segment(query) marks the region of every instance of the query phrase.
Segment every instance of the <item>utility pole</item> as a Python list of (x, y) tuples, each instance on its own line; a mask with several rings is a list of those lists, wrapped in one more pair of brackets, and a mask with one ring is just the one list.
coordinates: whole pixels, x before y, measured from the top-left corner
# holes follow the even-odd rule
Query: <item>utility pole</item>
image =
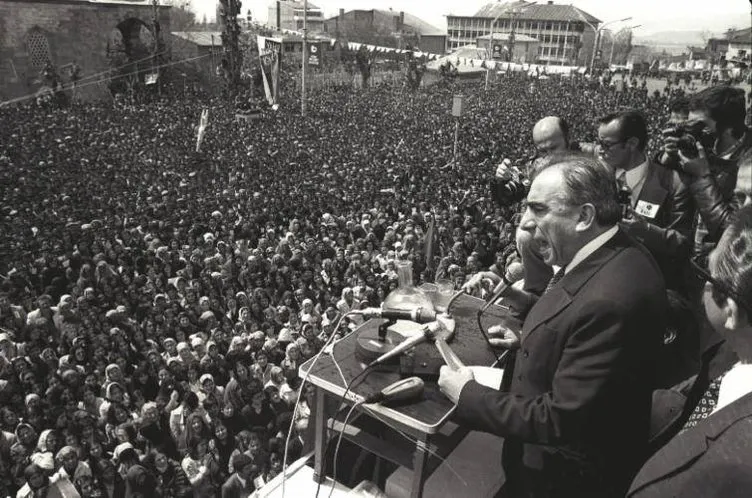
[(161, 96), (161, 81), (159, 66), (159, 54), (161, 50), (160, 38), (161, 38), (160, 32), (159, 13), (159, 0), (152, 0), (153, 16), (152, 22), (154, 39), (152, 55), (152, 72), (157, 76), (156, 83), (159, 95)]
[(301, 88), (301, 115), (305, 118), (307, 109), (306, 96), (307, 93), (306, 88), (306, 76), (308, 63), (307, 30), (307, 9), (308, 1), (304, 0), (303, 32), (302, 61)]

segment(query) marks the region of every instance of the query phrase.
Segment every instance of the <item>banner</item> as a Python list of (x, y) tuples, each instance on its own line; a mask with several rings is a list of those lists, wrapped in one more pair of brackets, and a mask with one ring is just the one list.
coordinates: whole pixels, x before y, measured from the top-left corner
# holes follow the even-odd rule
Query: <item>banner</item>
[(209, 112), (208, 108), (204, 108), (201, 115), (198, 130), (196, 146), (196, 152), (200, 152), (201, 144), (202, 144), (206, 129), (208, 125)]
[(274, 105), (278, 104), (279, 94), (279, 66), (281, 51), (281, 40), (258, 35), (257, 38), (259, 52), (260, 64), (264, 89), (267, 100), (270, 105)]
[(308, 65), (313, 66), (320, 66), (320, 49), (319, 44), (315, 43), (310, 43), (307, 45), (308, 53)]

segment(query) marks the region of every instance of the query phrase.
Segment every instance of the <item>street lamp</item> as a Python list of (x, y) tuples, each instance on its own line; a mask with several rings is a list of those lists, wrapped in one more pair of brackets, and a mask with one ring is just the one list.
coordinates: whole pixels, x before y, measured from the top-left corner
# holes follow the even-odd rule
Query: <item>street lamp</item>
[[(617, 33), (613, 33), (612, 29), (607, 31), (611, 31), (612, 35), (612, 41), (609, 58), (609, 68), (612, 64), (613, 60), (614, 49), (616, 38)], [(635, 26), (625, 27), (627, 28), (623, 28), (618, 32), (624, 31), (628, 31), (642, 26), (640, 25), (633, 25)]]
[(579, 10), (575, 9), (582, 21), (593, 29), (595, 36), (594, 44), (592, 53), (591, 58), (590, 70), (590, 74), (592, 77), (595, 58), (596, 52), (597, 52), (600, 40), (600, 32), (608, 25), (616, 23), (621, 22), (627, 21), (632, 19), (632, 17), (629, 17), (617, 20), (613, 20), (605, 23), (599, 28), (597, 28), (585, 18)]

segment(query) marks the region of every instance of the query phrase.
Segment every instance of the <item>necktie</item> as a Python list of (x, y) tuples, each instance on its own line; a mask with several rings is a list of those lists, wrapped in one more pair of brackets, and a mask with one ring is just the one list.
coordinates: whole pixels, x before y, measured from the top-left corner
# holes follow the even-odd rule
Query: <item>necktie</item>
[(546, 290), (545, 288), (544, 294), (549, 292), (564, 276), (565, 272), (565, 268), (563, 267), (562, 267), (555, 273), (547, 285)]
[(682, 429), (682, 432), (695, 426), (701, 421), (709, 416), (714, 410), (718, 400), (721, 382), (723, 375), (713, 380), (710, 384)]
[(617, 189), (618, 187), (619, 191), (626, 190), (631, 190), (627, 182), (626, 177), (626, 172), (625, 170), (621, 170), (616, 179), (617, 185)]
[(626, 178), (626, 171), (622, 170), (619, 174), (616, 180), (617, 185), (618, 197), (618, 201), (622, 206), (623, 213), (622, 214), (624, 218), (628, 217), (629, 208), (632, 204), (632, 191), (627, 183)]

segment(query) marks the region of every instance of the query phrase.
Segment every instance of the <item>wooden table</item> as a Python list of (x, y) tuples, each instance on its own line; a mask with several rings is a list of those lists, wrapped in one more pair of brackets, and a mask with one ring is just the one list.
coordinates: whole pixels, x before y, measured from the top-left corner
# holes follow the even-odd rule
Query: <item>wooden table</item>
[[(361, 412), (409, 435), (417, 441), (410, 461), (391, 460), (413, 469), (412, 498), (420, 498), (427, 473), (427, 468), (432, 440), (442, 438), (439, 432), (454, 412), (455, 406), (440, 391), (435, 381), (426, 381), (423, 399), (412, 403), (391, 408), (380, 405), (361, 405)], [(313, 359), (300, 366), (299, 374), (302, 378), (310, 371), (308, 379), (316, 388), (315, 417), (315, 452), (314, 479), (322, 479), (327, 437), (327, 417), (324, 400), (326, 396), (341, 398), (348, 383), (366, 367), (355, 354), (357, 333), (379, 326), (382, 320), (370, 320), (335, 344), (331, 355), (322, 355), (314, 366)], [(455, 335), (450, 345), (465, 365), (472, 366), (492, 366), (496, 359), (479, 330), (476, 317), (478, 309), (484, 304), (482, 300), (464, 295), (456, 300), (451, 310), (456, 323)], [(351, 404), (379, 391), (390, 384), (400, 379), (400, 373), (377, 370), (365, 375), (348, 395), (346, 402)], [(509, 318), (503, 308), (492, 305), (484, 315), (482, 322), (485, 328), (500, 323), (519, 329), (519, 323)], [(378, 441), (365, 439), (360, 445), (381, 457), (386, 450), (378, 447)], [(427, 354), (439, 355), (432, 344), (423, 344), (416, 347), (416, 356)], [(468, 431), (459, 430), (445, 441), (453, 447), (457, 445)]]

